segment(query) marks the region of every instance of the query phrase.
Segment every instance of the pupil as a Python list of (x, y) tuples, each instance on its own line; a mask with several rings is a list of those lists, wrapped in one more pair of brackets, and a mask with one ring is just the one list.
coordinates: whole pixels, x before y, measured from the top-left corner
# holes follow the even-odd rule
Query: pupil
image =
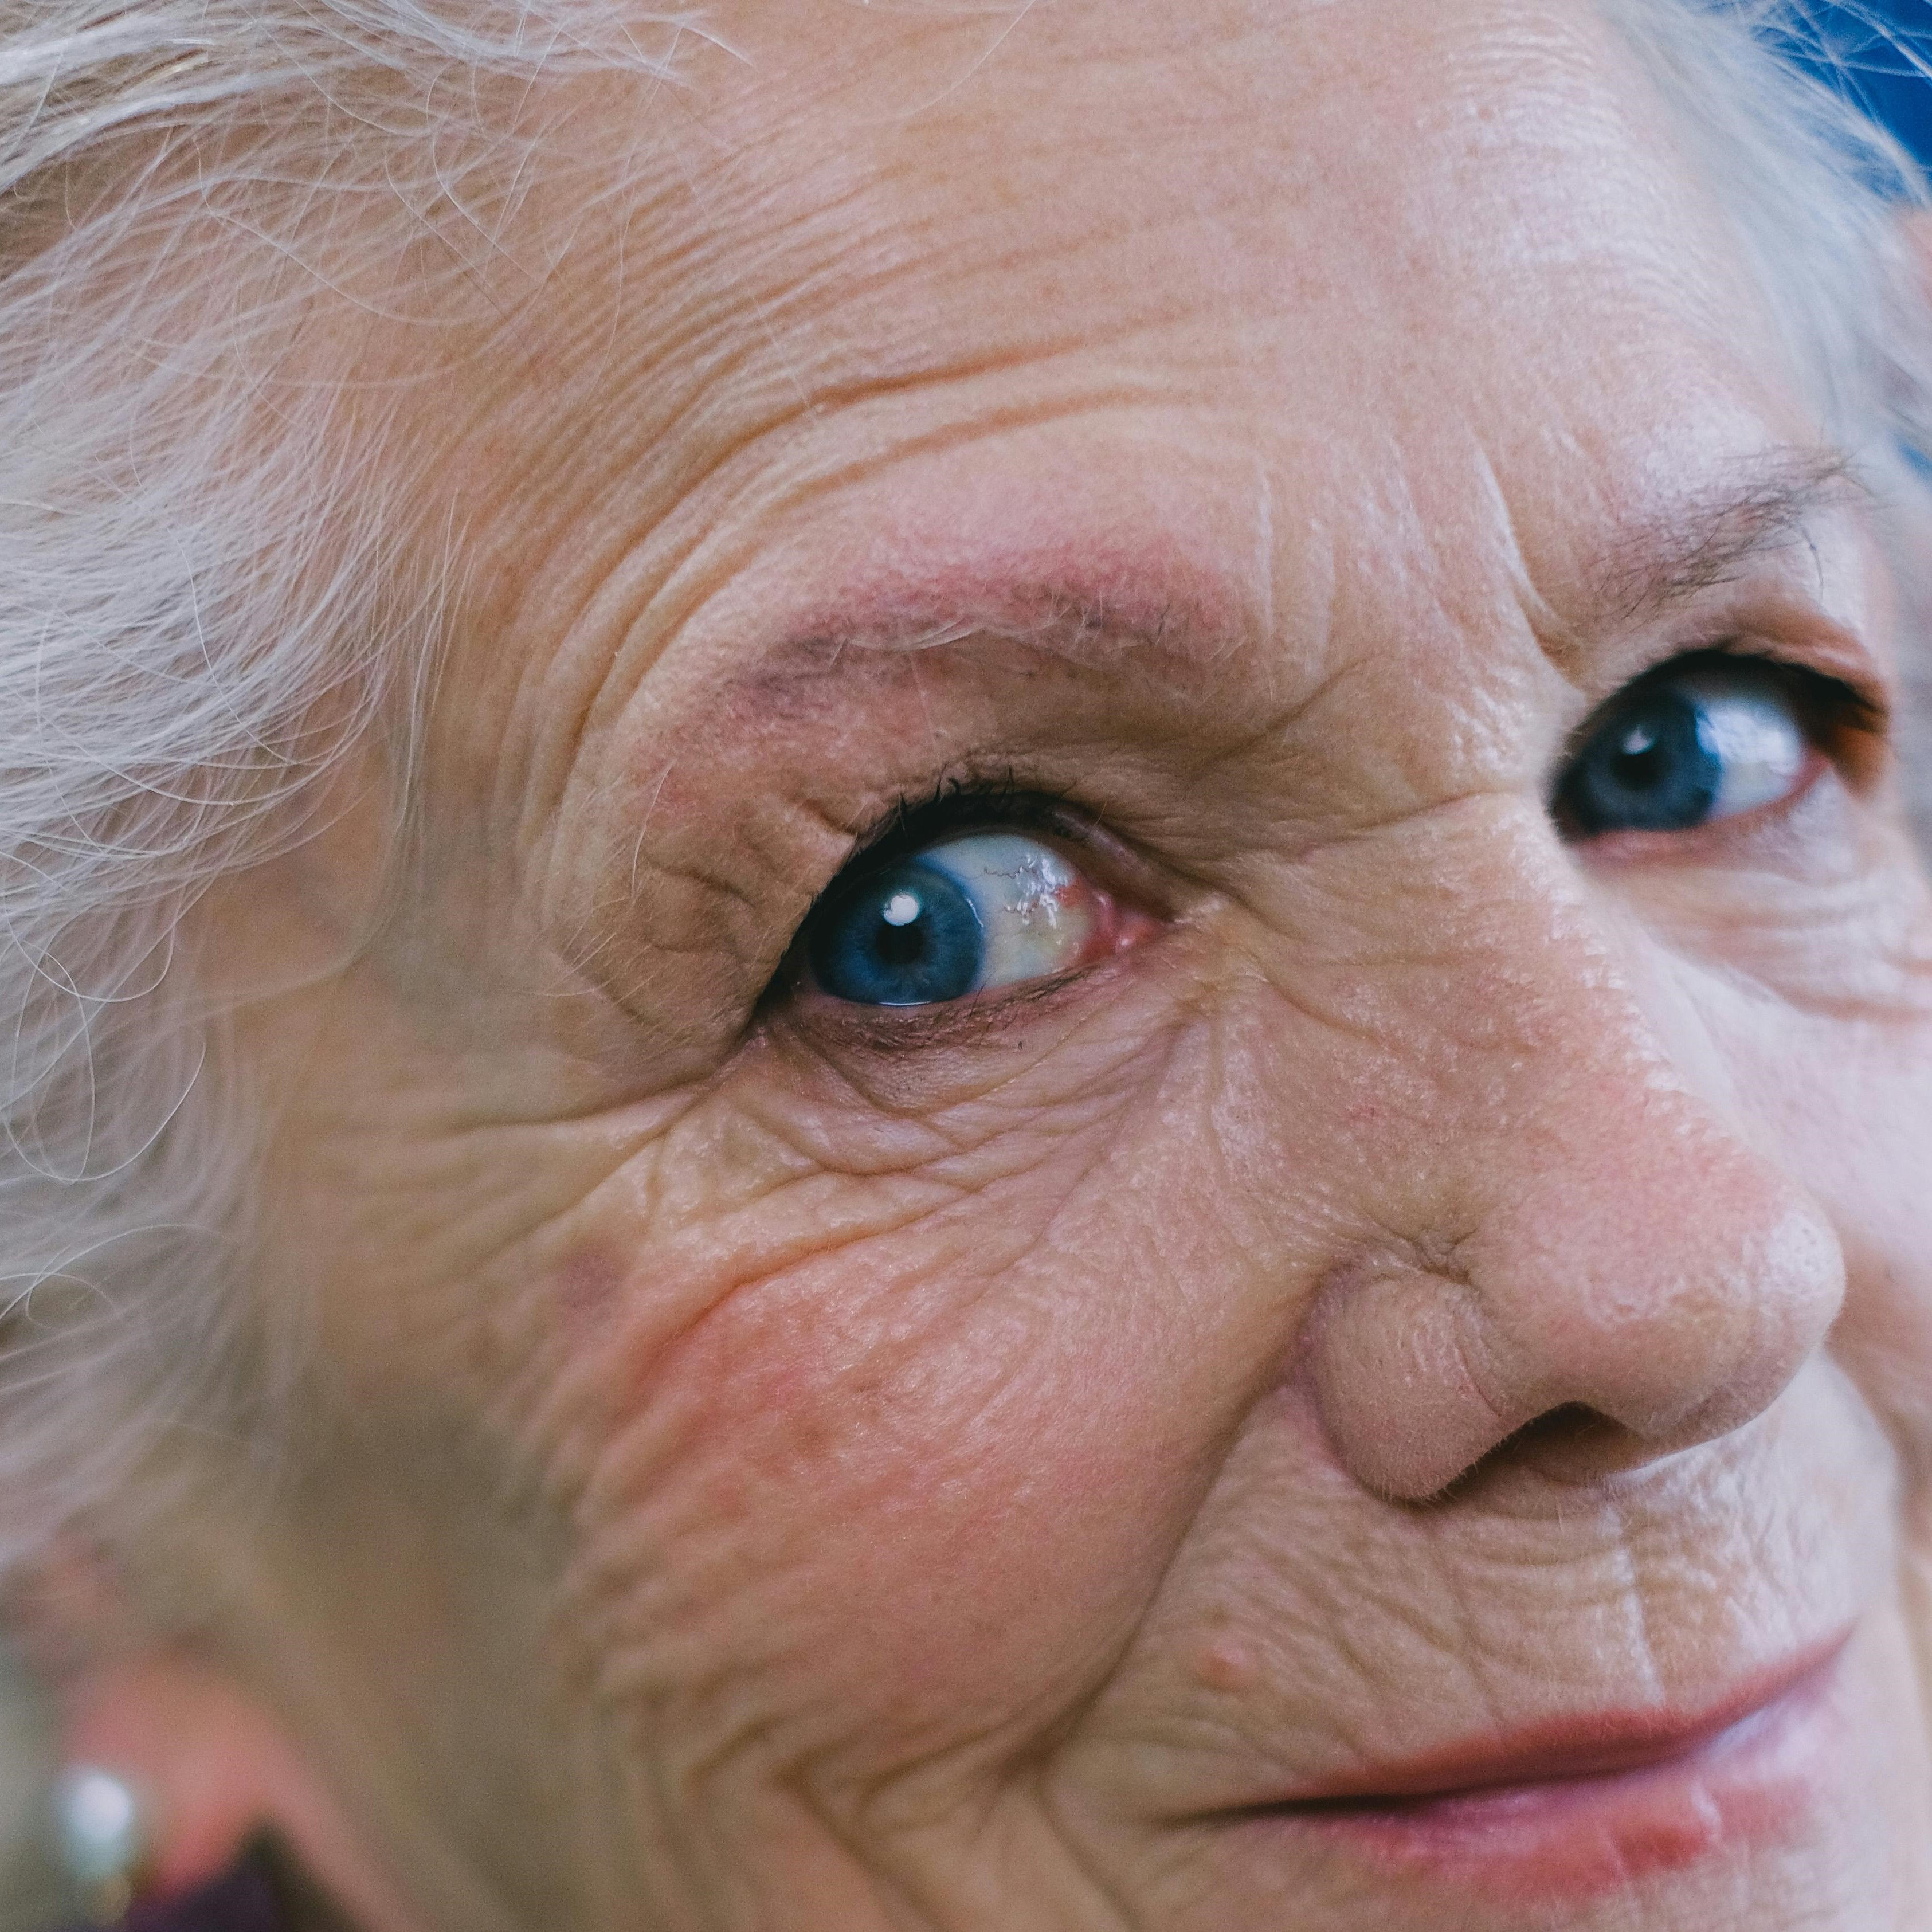
[(930, 939), (922, 908), (914, 902), (909, 913), (902, 911), (900, 902), (911, 896), (902, 894), (884, 910), (881, 922), (872, 939), (874, 955), (882, 966), (903, 968), (919, 964), (925, 960), (930, 947)]
[(1712, 746), (1702, 707), (1681, 689), (1664, 687), (1640, 694), (1584, 747), (1563, 782), (1558, 801), (1579, 831), (1586, 836), (1620, 830), (1683, 831), (1706, 822), (1718, 800), (1724, 778), (1723, 760)]
[(832, 900), (814, 917), (807, 952), (812, 974), (822, 990), (842, 1000), (877, 1006), (911, 1006), (956, 999), (975, 989), (983, 965), (986, 943), (977, 911), (963, 886), (938, 868), (914, 858), (894, 863)]

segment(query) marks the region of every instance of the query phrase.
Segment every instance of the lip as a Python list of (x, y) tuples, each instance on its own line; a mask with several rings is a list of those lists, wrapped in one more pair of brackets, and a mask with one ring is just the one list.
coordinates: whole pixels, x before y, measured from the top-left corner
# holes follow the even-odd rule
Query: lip
[(1579, 1714), (1510, 1733), (1468, 1741), (1226, 1816), (1247, 1830), (1316, 1832), (1338, 1850), (1394, 1875), (1473, 1890), (1492, 1899), (1528, 1905), (1584, 1900), (1750, 1845), (1773, 1842), (1798, 1828), (1832, 1786), (1840, 1718), (1834, 1694), (1848, 1633), (1738, 1683), (1716, 1702), (1690, 1710), (1664, 1708)]

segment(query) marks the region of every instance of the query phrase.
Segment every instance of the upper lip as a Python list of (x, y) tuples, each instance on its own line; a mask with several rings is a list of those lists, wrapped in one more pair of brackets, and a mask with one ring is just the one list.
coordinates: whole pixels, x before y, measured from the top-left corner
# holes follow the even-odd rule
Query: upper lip
[(1689, 1756), (1754, 1717), (1824, 1678), (1850, 1638), (1846, 1630), (1778, 1663), (1735, 1680), (1717, 1699), (1693, 1707), (1661, 1706), (1569, 1714), (1504, 1732), (1468, 1738), (1406, 1758), (1376, 1764), (1286, 1793), (1264, 1808), (1435, 1798), (1547, 1782), (1604, 1776), (1661, 1765)]

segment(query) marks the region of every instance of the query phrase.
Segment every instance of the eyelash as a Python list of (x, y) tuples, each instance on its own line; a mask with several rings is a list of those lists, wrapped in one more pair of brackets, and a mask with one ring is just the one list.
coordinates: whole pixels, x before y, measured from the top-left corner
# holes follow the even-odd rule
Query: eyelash
[[(944, 773), (923, 793), (903, 794), (859, 840), (812, 908), (874, 866), (881, 868), (946, 839), (994, 830), (1043, 836), (1079, 850), (1082, 866), (1105, 891), (1126, 884), (1106, 862), (1107, 840), (1096, 838), (1100, 821), (1064, 792), (1049, 793), (1024, 782), (1015, 770), (966, 768)], [(1815, 750), (1856, 784), (1874, 763), (1870, 746), (1883, 744), (1886, 720), (1883, 703), (1844, 680), (1766, 651), (1722, 644), (1678, 653), (1630, 680), (1591, 713), (1568, 742), (1552, 775), (1549, 803), (1561, 829), (1554, 794), (1576, 755), (1611, 707), (1652, 683), (1688, 674), (1702, 665), (1749, 664), (1775, 674)], [(891, 1028), (896, 1037), (921, 1024), (947, 1032), (958, 1016), (910, 1008), (866, 1017), (863, 1024)], [(771, 988), (775, 994), (797, 989), (807, 979), (801, 956), (796, 952)], [(1038, 988), (1010, 989), (996, 1003), (1004, 1009), (1016, 1000), (1046, 996), (1066, 982), (1056, 979)], [(1144, 896), (1140, 892), (1127, 884), (1128, 898)], [(801, 940), (811, 924), (811, 913), (801, 926)], [(987, 1023), (976, 1001), (976, 1024)]]
[[(1045, 793), (1008, 768), (994, 773), (970, 768), (945, 773), (923, 793), (904, 794), (860, 838), (841, 870), (842, 878), (865, 859), (882, 863), (946, 836), (995, 828), (1047, 834), (1079, 844), (1088, 844), (1096, 821), (1066, 793)], [(1881, 742), (1888, 733), (1888, 712), (1882, 698), (1834, 675), (1741, 643), (1722, 643), (1678, 652), (1630, 680), (1592, 710), (1567, 742), (1550, 782), (1552, 788), (1608, 706), (1651, 684), (1687, 674), (1706, 664), (1757, 665), (1776, 674), (1790, 691), (1796, 707), (1821, 753), (1835, 764), (1856, 767), (1862, 763), (1851, 740)]]
[(1095, 821), (1064, 794), (1056, 795), (1024, 784), (1010, 768), (994, 774), (968, 770), (946, 773), (923, 794), (903, 795), (857, 843), (838, 874), (846, 878), (864, 860), (881, 864), (949, 836), (996, 829), (1043, 834), (1084, 844)]
[(1553, 801), (1555, 788), (1607, 712), (1648, 687), (1709, 666), (1758, 668), (1777, 675), (1817, 752), (1856, 785), (1870, 777), (1876, 750), (1888, 741), (1890, 711), (1882, 694), (1744, 640), (1730, 640), (1679, 651), (1635, 675), (1593, 707), (1567, 740), (1546, 788), (1546, 800)]
[(1706, 663), (1756, 665), (1776, 674), (1799, 696), (1805, 710), (1868, 731), (1882, 731), (1888, 712), (1882, 697), (1832, 673), (1740, 639), (1682, 651), (1640, 675), (1628, 688), (1664, 676), (1679, 674)]
[[(1765, 664), (1786, 680), (1799, 716), (1822, 754), (1835, 764), (1856, 767), (1859, 762), (1849, 740), (1857, 740), (1874, 745), (1883, 743), (1888, 734), (1888, 711), (1882, 698), (1829, 674), (1772, 655), (1741, 650), (1716, 654), (1732, 661), (1742, 658)], [(1847, 774), (1856, 778), (1858, 774), (1855, 768)]]

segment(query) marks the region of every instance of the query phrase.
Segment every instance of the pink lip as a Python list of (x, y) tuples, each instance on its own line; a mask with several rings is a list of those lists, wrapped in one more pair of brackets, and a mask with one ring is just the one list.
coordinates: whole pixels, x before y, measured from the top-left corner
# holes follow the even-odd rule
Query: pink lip
[(1667, 1708), (1583, 1714), (1390, 1765), (1238, 1814), (1252, 1826), (1310, 1828), (1390, 1872), (1483, 1891), (1486, 1896), (1524, 1905), (1583, 1899), (1696, 1862), (1726, 1847), (1768, 1842), (1790, 1832), (1828, 1788), (1836, 1714), (1831, 1694), (1848, 1633), (1737, 1686), (1716, 1703), (1688, 1712)]

